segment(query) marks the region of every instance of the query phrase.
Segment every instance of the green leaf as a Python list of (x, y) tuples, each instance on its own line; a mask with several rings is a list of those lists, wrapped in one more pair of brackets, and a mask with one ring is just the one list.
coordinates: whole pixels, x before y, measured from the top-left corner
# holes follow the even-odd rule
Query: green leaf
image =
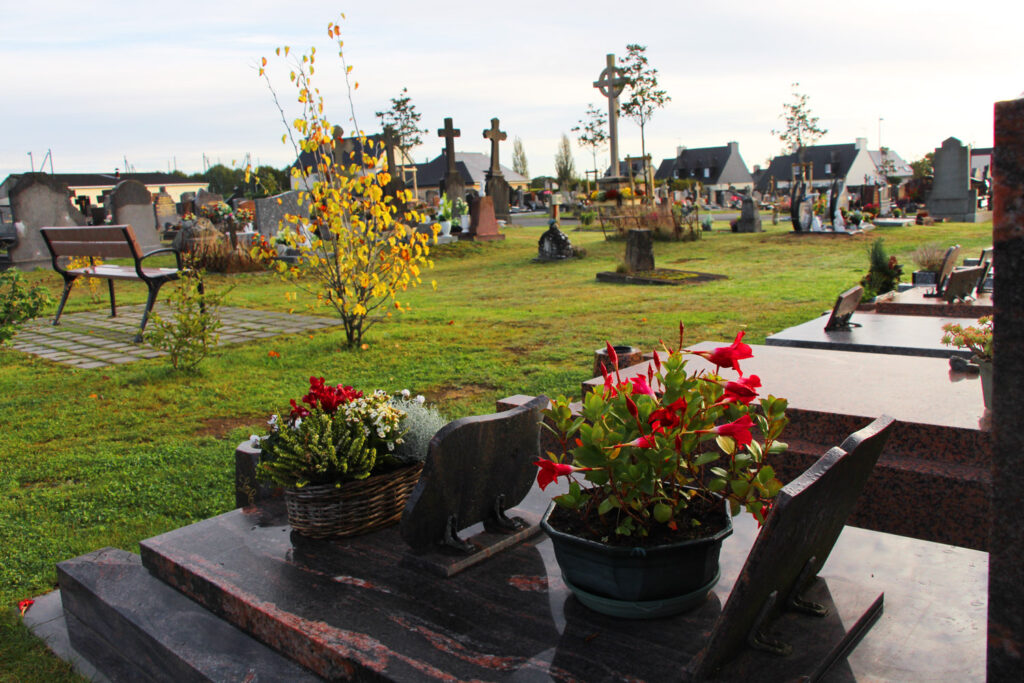
[(722, 478), (717, 478), (711, 480), (708, 485), (708, 489), (712, 492), (719, 492), (723, 491), (727, 487), (727, 483), (726, 479)]
[(788, 450), (788, 444), (784, 442), (778, 441), (774, 441), (771, 445), (767, 451), (771, 454), (777, 454), (782, 453)]
[(721, 450), (727, 454), (733, 453), (736, 447), (735, 441), (731, 437), (719, 435), (716, 439), (716, 443)]
[(704, 465), (711, 462), (719, 459), (719, 454), (714, 452), (707, 452), (702, 454), (695, 458), (693, 462), (695, 466), (699, 466)]
[(620, 507), (618, 499), (613, 497), (608, 497), (601, 501), (598, 508), (598, 512), (601, 516), (612, 510)]
[(757, 475), (757, 479), (760, 483), (765, 484), (775, 477), (775, 472), (771, 466), (765, 466), (759, 471)]
[(667, 523), (672, 517), (672, 508), (668, 505), (664, 503), (657, 503), (654, 508), (653, 513), (655, 520), (661, 523)]
[(720, 467), (713, 467), (709, 469), (711, 473), (719, 477), (725, 478), (728, 477), (728, 472), (724, 469)]
[(745, 480), (734, 480), (730, 482), (733, 491), (737, 496), (742, 497), (746, 496), (751, 484)]

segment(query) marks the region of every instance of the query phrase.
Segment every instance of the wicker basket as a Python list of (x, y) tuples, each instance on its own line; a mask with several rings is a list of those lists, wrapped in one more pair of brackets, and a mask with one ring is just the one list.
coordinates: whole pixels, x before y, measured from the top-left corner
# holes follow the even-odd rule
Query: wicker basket
[(400, 521), (407, 500), (418, 480), (424, 465), (420, 463), (383, 474), (344, 484), (339, 487), (330, 484), (305, 486), (301, 489), (286, 489), (284, 494), (289, 522), (294, 531), (304, 536), (315, 538), (360, 535)]

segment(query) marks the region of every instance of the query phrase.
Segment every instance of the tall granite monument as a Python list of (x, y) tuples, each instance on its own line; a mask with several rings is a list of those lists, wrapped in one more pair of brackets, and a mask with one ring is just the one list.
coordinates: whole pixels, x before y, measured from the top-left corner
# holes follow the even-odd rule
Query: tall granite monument
[(499, 129), (499, 118), (491, 118), (491, 128), (483, 130), (483, 137), (491, 141), (491, 158), (490, 167), (485, 176), (485, 194), (493, 199), (495, 216), (497, 220), (510, 221), (510, 187), (504, 177), (500, 167), (499, 158), (499, 143), (507, 138), (507, 134)]

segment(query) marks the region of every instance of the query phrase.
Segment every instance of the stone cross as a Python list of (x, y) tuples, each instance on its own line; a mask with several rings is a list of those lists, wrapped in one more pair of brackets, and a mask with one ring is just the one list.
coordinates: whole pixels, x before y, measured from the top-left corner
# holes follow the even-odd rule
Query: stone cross
[(498, 176), (502, 175), (499, 163), (499, 142), (507, 139), (507, 134), (499, 129), (499, 118), (491, 118), (491, 128), (483, 130), (483, 138), (491, 140), (491, 163), (489, 175), (494, 176)]
[(607, 54), (606, 59), (606, 67), (593, 84), (609, 101), (609, 141), (611, 160), (611, 177), (618, 177), (620, 173), (619, 168), (617, 129), (617, 123), (619, 106), (618, 97), (628, 82), (622, 69), (615, 66), (615, 54)]
[(447, 172), (450, 175), (457, 173), (456, 167), (454, 137), (460, 137), (461, 131), (453, 127), (452, 118), (444, 118), (444, 128), (438, 130), (438, 137), (444, 137), (446, 142)]

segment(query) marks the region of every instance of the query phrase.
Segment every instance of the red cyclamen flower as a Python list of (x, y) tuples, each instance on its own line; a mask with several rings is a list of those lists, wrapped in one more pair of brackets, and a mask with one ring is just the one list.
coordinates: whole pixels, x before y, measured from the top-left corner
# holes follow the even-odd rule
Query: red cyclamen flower
[(582, 471), (589, 471), (593, 469), (588, 467), (578, 467), (566, 464), (562, 464), (549, 460), (543, 459), (539, 459), (532, 463), (538, 467), (537, 481), (541, 489), (544, 490), (546, 486), (552, 483), (560, 476), (567, 476), (573, 472)]

